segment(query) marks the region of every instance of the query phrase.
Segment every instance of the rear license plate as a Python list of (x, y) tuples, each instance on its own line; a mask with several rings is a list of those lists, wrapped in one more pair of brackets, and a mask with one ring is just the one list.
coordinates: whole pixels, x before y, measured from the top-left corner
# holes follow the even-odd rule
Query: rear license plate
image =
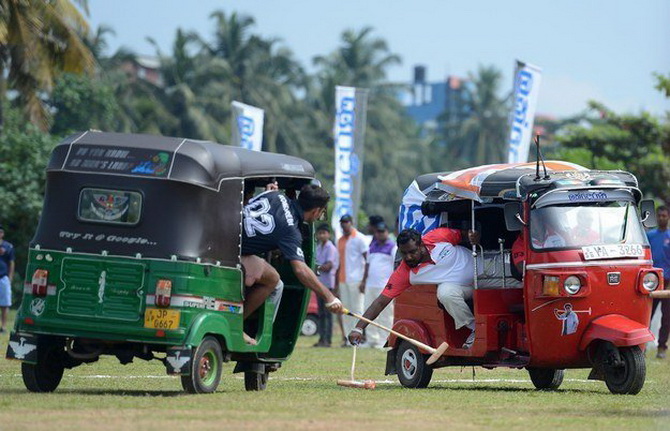
[(147, 308), (145, 312), (144, 326), (145, 328), (160, 329), (174, 329), (178, 328), (180, 320), (180, 310), (175, 310), (163, 309)]

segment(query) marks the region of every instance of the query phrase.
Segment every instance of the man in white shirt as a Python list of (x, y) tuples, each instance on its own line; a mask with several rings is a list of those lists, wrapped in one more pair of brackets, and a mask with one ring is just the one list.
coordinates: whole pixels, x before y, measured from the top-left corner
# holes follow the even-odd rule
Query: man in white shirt
[[(367, 256), (368, 247), (364, 239), (364, 235), (357, 231), (353, 226), (351, 216), (347, 214), (340, 218), (340, 225), (342, 229), (343, 235), (338, 241), (337, 246), (340, 258), (340, 262), (338, 270), (338, 287), (340, 298), (344, 306), (354, 313), (362, 314), (364, 299), (364, 283), (363, 281)], [(344, 334), (349, 333), (356, 322), (349, 318), (345, 318), (343, 323), (344, 329)], [(345, 339), (343, 346), (349, 345)]]
[[(389, 232), (388, 228), (384, 222), (379, 222), (371, 228), (374, 237), (369, 247), (368, 258), (365, 269), (364, 284), (364, 297), (366, 310), (381, 293), (385, 286), (394, 269), (394, 262), (397, 249), (397, 245), (389, 237)], [(366, 341), (363, 346), (367, 347), (382, 348), (387, 337), (387, 333), (374, 326), (370, 326), (366, 328)], [(387, 327), (393, 326), (393, 305), (391, 302), (379, 315), (376, 320), (380, 324)]]
[[(472, 312), (465, 301), (473, 297), (474, 260), (469, 250), (459, 245), (466, 234), (470, 244), (479, 242), (479, 234), (470, 230), (467, 234), (457, 230), (444, 227), (432, 230), (422, 237), (420, 232), (414, 229), (406, 229), (400, 232), (397, 242), (403, 261), (393, 273), (381, 293), (368, 308), (362, 316), (373, 321), (389, 303), (412, 285), (437, 284), (437, 298), (454, 321), (455, 329), (466, 327), (472, 331), (461, 348), (469, 349), (475, 341), (475, 320)], [(360, 320), (349, 334), (347, 339), (353, 344), (361, 343), (363, 331), (368, 326), (367, 322)]]

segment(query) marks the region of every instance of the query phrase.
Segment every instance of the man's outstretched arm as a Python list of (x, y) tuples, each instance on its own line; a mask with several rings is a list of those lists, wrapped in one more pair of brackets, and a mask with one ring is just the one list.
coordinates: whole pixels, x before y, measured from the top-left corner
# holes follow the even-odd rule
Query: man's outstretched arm
[(294, 273), (300, 282), (305, 286), (314, 292), (324, 300), (329, 311), (336, 313), (341, 313), (343, 308), (340, 300), (334, 296), (330, 290), (318, 280), (317, 276), (305, 262), (298, 260), (291, 260), (291, 266)]
[[(380, 294), (372, 303), (362, 316), (370, 320), (374, 320), (388, 305), (393, 299), (382, 294)], [(353, 344), (357, 344), (361, 342), (363, 330), (369, 325), (364, 320), (359, 320), (355, 327), (348, 336), (349, 341)]]

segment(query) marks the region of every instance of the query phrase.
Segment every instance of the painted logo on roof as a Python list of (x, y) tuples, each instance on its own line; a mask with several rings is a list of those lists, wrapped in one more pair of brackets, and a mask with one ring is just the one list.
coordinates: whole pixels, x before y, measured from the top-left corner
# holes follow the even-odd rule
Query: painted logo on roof
[(147, 174), (151, 175), (162, 176), (166, 174), (167, 172), (170, 155), (165, 152), (160, 152), (155, 155), (149, 160), (138, 163), (131, 171), (133, 173)]

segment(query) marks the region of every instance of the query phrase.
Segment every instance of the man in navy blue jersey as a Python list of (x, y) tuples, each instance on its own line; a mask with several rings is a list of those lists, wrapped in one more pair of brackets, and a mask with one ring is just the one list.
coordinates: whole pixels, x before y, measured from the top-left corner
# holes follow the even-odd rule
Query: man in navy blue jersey
[(242, 263), (245, 269), (245, 285), (248, 289), (244, 305), (244, 318), (248, 317), (273, 293), (275, 298), (273, 302), (278, 306), (283, 284), (276, 269), (257, 255), (263, 253), (279, 249), (285, 259), (289, 261), (293, 271), (299, 281), (323, 299), (328, 310), (335, 313), (341, 312), (342, 304), (327, 287), (322, 284), (310, 267), (306, 264), (302, 247), (303, 240), (299, 227), (302, 222), (312, 222), (324, 215), (330, 196), (323, 188), (315, 185), (306, 185), (301, 190), (296, 200), (290, 199), (278, 191), (269, 190), (250, 199), (243, 212)]

